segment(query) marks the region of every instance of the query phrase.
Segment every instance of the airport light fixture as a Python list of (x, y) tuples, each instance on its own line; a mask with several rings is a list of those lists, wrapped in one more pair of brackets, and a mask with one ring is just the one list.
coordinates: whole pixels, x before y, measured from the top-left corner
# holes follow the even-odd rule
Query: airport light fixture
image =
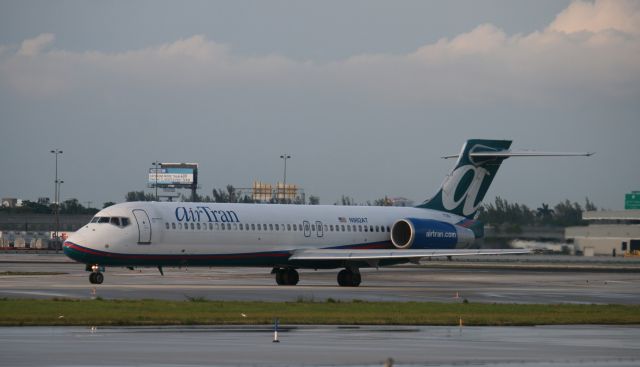
[(62, 155), (63, 151), (59, 149), (53, 149), (55, 150), (50, 150), (50, 154), (51, 153), (55, 155), (55, 170), (54, 193), (54, 212), (56, 220), (56, 227), (54, 236), (55, 240), (58, 240), (59, 224), (59, 188), (60, 182), (58, 178), (58, 155)]
[(279, 157), (284, 160), (284, 166), (283, 185), (283, 195), (282, 202), (285, 203), (286, 201), (286, 175), (287, 159), (291, 159), (291, 155), (285, 153)]

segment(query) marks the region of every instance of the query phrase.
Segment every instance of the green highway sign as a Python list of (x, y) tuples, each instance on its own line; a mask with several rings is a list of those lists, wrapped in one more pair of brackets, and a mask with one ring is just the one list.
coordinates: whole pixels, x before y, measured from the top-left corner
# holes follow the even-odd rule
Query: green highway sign
[(640, 191), (633, 191), (633, 192), (626, 194), (625, 195), (625, 209), (627, 210), (636, 209), (640, 210)]

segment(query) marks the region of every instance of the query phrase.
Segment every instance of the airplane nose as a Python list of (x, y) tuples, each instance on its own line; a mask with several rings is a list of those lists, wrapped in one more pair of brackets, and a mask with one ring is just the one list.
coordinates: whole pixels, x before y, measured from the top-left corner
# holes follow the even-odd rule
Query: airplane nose
[(66, 239), (63, 244), (63, 253), (68, 257), (76, 261), (82, 262), (81, 258), (83, 258), (82, 254), (79, 250), (82, 246), (86, 246), (85, 242), (82, 235), (80, 233), (76, 232)]

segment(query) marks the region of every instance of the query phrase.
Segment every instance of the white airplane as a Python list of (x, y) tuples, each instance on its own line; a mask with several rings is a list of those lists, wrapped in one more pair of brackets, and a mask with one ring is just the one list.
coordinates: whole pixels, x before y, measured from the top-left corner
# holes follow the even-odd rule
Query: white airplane
[(510, 157), (537, 156), (588, 156), (593, 153), (558, 153), (509, 150), (512, 141), (473, 139), (465, 143), (460, 154), (442, 158), (458, 158), (456, 165), (433, 198), (415, 207), (394, 207), (212, 203), (170, 202), (130, 202), (118, 204), (101, 210), (90, 222), (67, 239), (63, 247), (67, 256), (86, 265), (91, 283), (102, 284), (104, 266), (140, 267), (155, 266), (163, 275), (163, 267), (202, 266), (251, 266), (272, 268), (278, 285), (296, 285), (300, 279), (296, 269), (324, 269), (345, 268), (338, 273), (337, 279), (339, 286), (357, 286), (361, 283), (360, 268), (384, 266), (418, 261), (430, 257), (527, 253), (527, 250), (472, 249), (466, 248), (483, 234), (483, 224), (473, 219), (502, 161)]

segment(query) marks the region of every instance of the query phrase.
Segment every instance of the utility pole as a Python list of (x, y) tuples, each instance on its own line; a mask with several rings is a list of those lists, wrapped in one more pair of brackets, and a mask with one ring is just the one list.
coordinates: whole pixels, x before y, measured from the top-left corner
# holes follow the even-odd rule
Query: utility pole
[(58, 241), (59, 233), (58, 235), (59, 229), (59, 185), (60, 183), (58, 177), (58, 155), (62, 155), (63, 151), (59, 149), (55, 149), (50, 151), (51, 153), (55, 155), (55, 170), (54, 193), (54, 210), (56, 222), (56, 225), (54, 237), (56, 241)]
[(154, 166), (155, 176), (155, 193), (156, 201), (160, 201), (158, 199), (158, 170), (160, 166), (160, 162), (156, 161), (155, 161), (151, 164)]
[(286, 175), (287, 159), (290, 159), (291, 157), (290, 155), (285, 153), (279, 157), (284, 160), (284, 166), (283, 185), (283, 197), (282, 202), (285, 203), (286, 201)]

